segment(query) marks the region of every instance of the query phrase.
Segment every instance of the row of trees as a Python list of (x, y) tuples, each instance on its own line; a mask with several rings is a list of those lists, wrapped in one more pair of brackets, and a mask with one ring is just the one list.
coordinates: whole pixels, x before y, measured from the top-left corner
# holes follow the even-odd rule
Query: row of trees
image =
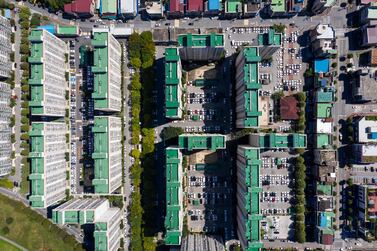
[[(151, 97), (154, 84), (154, 74), (153, 69), (155, 49), (151, 32), (144, 32), (140, 34), (135, 33), (130, 36), (129, 41), (129, 50), (130, 64), (136, 71), (132, 78), (130, 86), (132, 109), (131, 107), (132, 118), (131, 122), (132, 136), (131, 143), (134, 145), (141, 143), (141, 152), (136, 148), (131, 151), (131, 155), (135, 160), (131, 168), (131, 175), (134, 187), (134, 191), (132, 194), (132, 202), (130, 206), (131, 242), (131, 250), (155, 250), (155, 244), (153, 241), (153, 235), (150, 234), (154, 226), (154, 205), (155, 197), (153, 176), (154, 170), (154, 131), (152, 127), (152, 121), (151, 117), (153, 106)], [(142, 103), (142, 120), (140, 120), (141, 105)], [(143, 137), (140, 143), (140, 135)], [(149, 223), (143, 225), (143, 221)], [(141, 180), (144, 181), (141, 187)]]
[(23, 165), (22, 173), (21, 192), (24, 193), (28, 193), (29, 188), (29, 184), (27, 178), (30, 169), (28, 160), (27, 158), (29, 154), (29, 133), (30, 126), (29, 115), (29, 95), (30, 95), (28, 79), (29, 79), (29, 67), (28, 58), (30, 51), (30, 46), (28, 38), (29, 34), (30, 21), (31, 13), (29, 8), (25, 7), (21, 7), (19, 11), (19, 23), (21, 27), (21, 37), (20, 46), (21, 62), (20, 67), (22, 71), (21, 86), (21, 125), (21, 145), (22, 149), (21, 152), (22, 158), (21, 162)]
[(295, 169), (294, 173), (295, 179), (295, 191), (296, 199), (294, 208), (295, 210), (294, 227), (295, 225), (295, 240), (300, 243), (304, 243), (306, 241), (305, 218), (305, 194), (306, 180), (305, 182), (306, 174), (306, 167), (304, 163), (304, 159), (302, 156), (298, 156), (295, 160)]
[(300, 132), (304, 132), (305, 128), (305, 121), (306, 123), (305, 117), (306, 99), (306, 95), (304, 92), (300, 92), (296, 94), (296, 97), (298, 101), (299, 111), (298, 116), (299, 114), (299, 118), (297, 122), (297, 130)]

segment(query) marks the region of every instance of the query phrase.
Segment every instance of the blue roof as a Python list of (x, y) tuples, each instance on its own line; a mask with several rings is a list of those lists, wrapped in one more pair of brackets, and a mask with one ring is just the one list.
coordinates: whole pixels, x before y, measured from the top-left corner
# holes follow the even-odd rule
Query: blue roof
[(320, 219), (319, 226), (322, 227), (326, 227), (327, 225), (327, 219), (326, 215), (321, 213), (320, 215)]
[(10, 19), (11, 19), (11, 13), (10, 9), (5, 9), (4, 16), (5, 18)]
[(219, 0), (209, 0), (208, 3), (208, 10), (219, 10)]
[(328, 59), (315, 59), (314, 63), (314, 67), (315, 73), (325, 73), (329, 72), (330, 60)]
[(51, 24), (51, 25), (38, 26), (37, 29), (43, 29), (49, 32), (50, 32), (50, 33), (55, 35), (56, 31), (56, 26)]

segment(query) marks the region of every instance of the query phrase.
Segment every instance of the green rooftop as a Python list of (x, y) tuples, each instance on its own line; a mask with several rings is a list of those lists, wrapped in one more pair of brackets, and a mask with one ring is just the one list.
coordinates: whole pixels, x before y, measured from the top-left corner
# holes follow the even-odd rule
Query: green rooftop
[(316, 137), (316, 148), (324, 148), (330, 145), (331, 143), (331, 135), (327, 134), (317, 134)]
[(282, 41), (282, 35), (279, 33), (275, 33), (275, 30), (273, 29), (269, 29), (268, 33), (259, 34), (258, 37), (258, 45), (266, 45), (264, 46), (273, 45), (280, 46)]
[(104, 14), (109, 13), (117, 13), (117, 0), (102, 0), (101, 3), (101, 8), (102, 12), (100, 12)]
[(182, 207), (181, 202), (183, 198), (178, 197), (182, 196), (181, 171), (181, 161), (180, 150), (177, 148), (166, 148), (165, 152), (166, 154), (166, 206), (165, 229), (166, 230), (165, 243), (168, 245), (179, 245), (181, 240), (181, 230), (180, 232), (182, 222), (181, 213)]
[(271, 11), (275, 13), (279, 13), (286, 12), (286, 4), (284, 0), (272, 0), (270, 5)]
[(330, 103), (334, 101), (334, 92), (331, 90), (329, 90), (325, 91), (321, 90), (316, 92), (316, 102), (319, 103)]
[(260, 193), (262, 190), (259, 185), (260, 184), (259, 179), (261, 161), (260, 158), (260, 152), (259, 148), (240, 146), (238, 148), (238, 153), (244, 161), (240, 161), (237, 165), (245, 165), (237, 167), (245, 170), (245, 180), (240, 181), (245, 183), (246, 189), (243, 195), (245, 199), (245, 203), (244, 206), (246, 210), (247, 214), (245, 221), (246, 235), (245, 237), (248, 242), (247, 250), (258, 250), (263, 246), (260, 240), (260, 220), (263, 218), (260, 214), (260, 208), (259, 204), (260, 198)]
[(165, 53), (165, 97), (166, 117), (171, 118), (179, 118), (180, 116), (181, 98), (179, 94), (181, 86), (181, 71), (179, 70), (180, 60), (178, 48), (166, 48)]
[(73, 25), (57, 25), (57, 33), (58, 35), (67, 36), (71, 36), (78, 35), (79, 32), (78, 27), (79, 26)]
[(178, 36), (178, 42), (179, 46), (190, 47), (220, 47), (224, 46), (224, 35), (222, 34), (210, 33), (212, 34), (195, 34), (189, 33), (187, 34), (183, 34)]
[(332, 106), (334, 106), (330, 103), (318, 103), (316, 104), (317, 110), (316, 114), (317, 118), (331, 118), (332, 116)]
[(332, 196), (332, 193), (333, 189), (332, 185), (318, 184), (316, 185), (317, 189), (317, 194), (320, 195), (325, 195)]
[(296, 133), (290, 134), (281, 134), (271, 133), (269, 134), (263, 134), (259, 135), (259, 146), (262, 148), (305, 148), (307, 143), (307, 139), (305, 134), (300, 134)]
[(258, 64), (261, 60), (258, 51), (258, 47), (246, 47), (241, 53), (240, 57), (243, 57), (243, 68), (241, 69), (243, 72), (243, 81), (245, 85), (244, 97), (245, 103), (245, 109), (246, 117), (244, 123), (244, 127), (259, 127), (259, 116), (263, 113), (259, 110), (258, 93), (258, 89), (262, 88), (258, 80), (259, 73), (258, 72)]
[(227, 0), (225, 4), (226, 4), (226, 7), (227, 13), (237, 13), (242, 12), (242, 1), (238, 0)]
[(183, 134), (178, 137), (178, 143), (180, 148), (183, 149), (190, 151), (195, 150), (202, 150), (206, 149), (211, 150), (224, 149), (225, 147), (225, 136), (223, 135), (219, 135), (213, 134), (209, 135), (203, 134)]

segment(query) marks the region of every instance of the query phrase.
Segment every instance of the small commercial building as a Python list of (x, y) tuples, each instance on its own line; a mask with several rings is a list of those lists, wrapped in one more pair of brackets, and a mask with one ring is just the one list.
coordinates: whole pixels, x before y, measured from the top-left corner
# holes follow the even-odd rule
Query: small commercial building
[(186, 7), (186, 14), (190, 16), (198, 16), (202, 14), (204, 10), (204, 5), (203, 0), (187, 0)]
[(101, 18), (106, 19), (116, 19), (118, 11), (117, 8), (118, 8), (118, 4), (117, 0), (97, 0), (100, 1), (100, 8), (99, 10)]
[(377, 25), (371, 25), (365, 24), (360, 28), (361, 36), (361, 43), (360, 45), (364, 47), (368, 47), (373, 46), (377, 44)]
[(316, 28), (310, 31), (310, 38), (312, 50), (315, 57), (328, 57), (337, 53), (335, 31), (331, 25), (327, 24), (320, 24), (316, 26)]
[(219, 13), (222, 9), (222, 1), (218, 0), (207, 0), (205, 3), (205, 14), (208, 15), (218, 15)]
[(280, 100), (280, 118), (283, 120), (298, 120), (299, 118), (298, 111), (299, 113), (298, 102), (295, 96), (287, 96), (286, 97), (282, 97)]
[(121, 186), (122, 180), (122, 164), (121, 125), (121, 118), (110, 116), (96, 116), (94, 119), (94, 126), (92, 129), (94, 136), (94, 151), (91, 156), (94, 160), (94, 178), (92, 182), (94, 187), (95, 193), (100, 194), (111, 194)]
[(65, 4), (64, 7), (64, 12), (67, 14), (76, 18), (88, 18), (93, 16), (95, 9), (95, 1), (93, 0), (75, 0), (70, 3)]
[(159, 1), (149, 1), (145, 2), (146, 10), (146, 11), (148, 15), (151, 19), (159, 19), (163, 17), (164, 13), (164, 6), (161, 0)]
[(358, 70), (352, 74), (351, 82), (352, 90), (352, 97), (353, 101), (358, 102), (376, 102), (377, 100), (377, 89), (375, 84), (376, 82), (376, 71), (371, 69), (364, 69), (364, 68)]
[(120, 226), (122, 217), (120, 208), (110, 207), (110, 202), (106, 199), (73, 199), (59, 206), (52, 211), (52, 219), (55, 224), (63, 225), (66, 224), (93, 225), (94, 233), (93, 231), (94, 241), (94, 250), (101, 251), (117, 251), (120, 247), (121, 231)]
[(30, 190), (29, 201), (31, 202), (31, 206), (37, 208), (46, 208), (65, 198), (67, 185), (66, 176), (66, 171), (68, 171), (67, 162), (65, 155), (67, 151), (66, 135), (68, 131), (67, 125), (65, 123), (55, 122), (32, 122), (31, 126), (30, 137), (30, 151), (29, 155), (30, 161), (30, 169), (31, 171), (29, 176), (30, 184)]
[(67, 106), (67, 102), (65, 98), (65, 94), (68, 86), (65, 74), (67, 69), (66, 58), (66, 54), (68, 51), (66, 43), (49, 32), (44, 29), (33, 29), (29, 37), (30, 44), (30, 56), (28, 60), (30, 65), (30, 77), (29, 82), (31, 95), (29, 104), (32, 116), (44, 116), (65, 117), (65, 110)]
[(336, 1), (334, 0), (314, 0), (312, 5), (311, 12), (315, 14), (319, 14), (327, 11), (333, 6), (335, 5)]
[(127, 18), (133, 18), (137, 15), (138, 11), (138, 7), (139, 3), (138, 0), (118, 0), (118, 5), (119, 3), (118, 10), (118, 14), (120, 17)]
[(170, 17), (175, 18), (179, 18), (183, 16), (184, 14), (184, 3), (180, 0), (170, 0), (169, 3), (169, 9), (167, 11), (167, 15)]
[(122, 51), (119, 43), (109, 31), (94, 31), (93, 34), (92, 45), (94, 48), (94, 61), (92, 69), (94, 77), (94, 91), (92, 95), (94, 102), (94, 108), (97, 110), (119, 112), (121, 108), (121, 56)]

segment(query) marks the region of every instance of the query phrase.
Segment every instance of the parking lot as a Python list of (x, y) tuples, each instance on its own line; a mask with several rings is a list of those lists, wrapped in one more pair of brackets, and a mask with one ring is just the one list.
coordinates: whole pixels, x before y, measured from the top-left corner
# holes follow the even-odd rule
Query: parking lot
[(196, 68), (192, 69), (187, 72), (187, 80), (186, 91), (184, 99), (185, 103), (185, 112), (184, 120), (189, 123), (184, 126), (185, 132), (216, 132), (216, 133), (230, 130), (229, 116), (223, 116), (223, 114), (229, 114), (230, 106), (229, 82), (226, 82), (223, 75), (227, 66), (222, 64), (216, 65), (212, 63), (212, 64), (200, 66)]
[(288, 230), (291, 226), (292, 222), (290, 218), (291, 208), (291, 201), (293, 194), (290, 187), (291, 179), (291, 170), (294, 168), (291, 163), (293, 156), (287, 152), (282, 150), (272, 150), (261, 153), (261, 159), (262, 163), (260, 173), (260, 185), (262, 188), (262, 192), (260, 198), (260, 203), (261, 213), (266, 217), (266, 221), (261, 225), (266, 228), (263, 239), (286, 239), (287, 237)]
[(232, 191), (230, 171), (229, 169), (230, 161), (225, 151), (218, 151), (216, 152), (204, 150), (206, 151), (197, 152), (187, 156), (188, 161), (186, 189), (187, 199), (187, 206), (186, 211), (188, 219), (188, 229), (193, 232), (224, 233), (227, 240), (235, 236), (232, 227)]

